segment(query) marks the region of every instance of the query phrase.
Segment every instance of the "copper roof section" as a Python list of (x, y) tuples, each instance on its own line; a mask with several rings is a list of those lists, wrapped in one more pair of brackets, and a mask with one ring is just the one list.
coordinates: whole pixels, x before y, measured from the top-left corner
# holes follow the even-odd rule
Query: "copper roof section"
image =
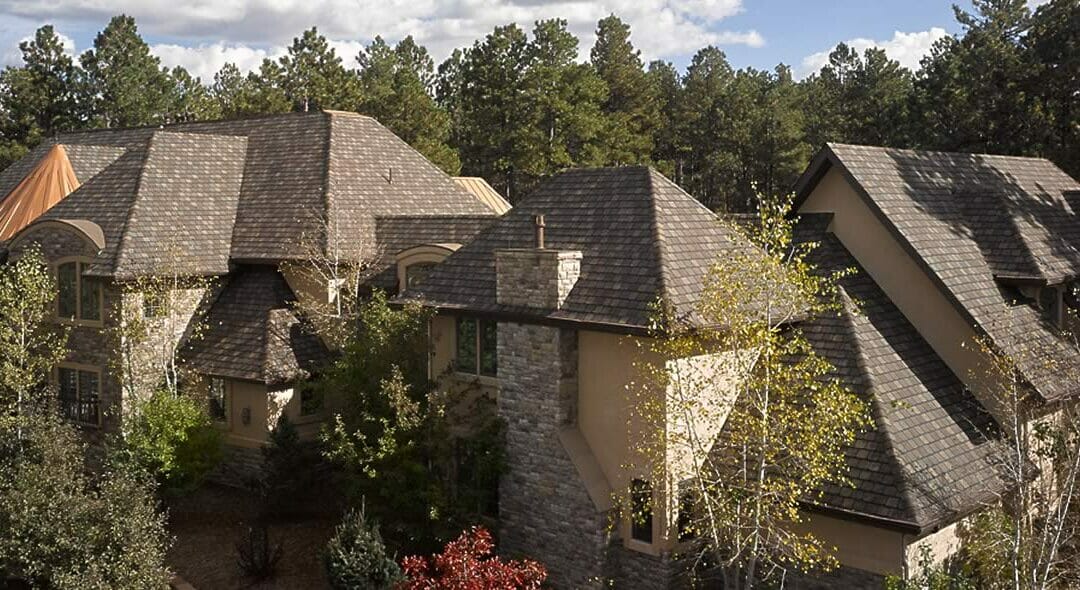
[(482, 178), (478, 177), (453, 177), (454, 182), (461, 188), (465, 190), (474, 196), (482, 203), (496, 214), (501, 215), (512, 209), (510, 203), (502, 196)]
[(37, 164), (0, 202), (0, 241), (7, 241), (80, 186), (63, 145), (53, 145)]

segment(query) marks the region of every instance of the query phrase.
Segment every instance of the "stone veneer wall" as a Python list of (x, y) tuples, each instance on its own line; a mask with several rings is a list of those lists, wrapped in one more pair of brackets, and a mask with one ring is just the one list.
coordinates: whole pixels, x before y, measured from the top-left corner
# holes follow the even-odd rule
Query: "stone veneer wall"
[(578, 251), (535, 249), (508, 249), (496, 250), (496, 297), (500, 304), (550, 310), (559, 309), (579, 277), (582, 253)]
[(566, 425), (572, 410), (567, 404), (567, 390), (576, 390), (577, 347), (568, 340), (577, 340), (575, 331), (529, 324), (500, 323), (498, 335), (499, 374), (500, 381), (499, 412), (507, 424), (506, 447), (509, 470), (500, 481), (500, 551), (508, 555), (526, 555), (547, 565), (550, 583), (555, 587), (569, 589), (605, 587), (608, 517), (596, 509), (569, 457), (559, 441), (558, 431)]

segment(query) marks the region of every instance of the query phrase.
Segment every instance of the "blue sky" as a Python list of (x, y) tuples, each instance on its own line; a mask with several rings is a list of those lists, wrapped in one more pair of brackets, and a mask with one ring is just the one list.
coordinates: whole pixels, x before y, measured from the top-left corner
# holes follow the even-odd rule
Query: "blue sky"
[(279, 55), (293, 36), (315, 24), (349, 61), (377, 33), (392, 41), (410, 33), (429, 48), (437, 60), (491, 30), (495, 25), (513, 21), (528, 27), (538, 18), (566, 17), (572, 30), (582, 38), (583, 56), (587, 54), (596, 20), (614, 11), (633, 26), (633, 40), (647, 58), (664, 58), (683, 66), (695, 49), (712, 43), (724, 49), (735, 67), (770, 68), (780, 61), (791, 65), (799, 76), (815, 71), (834, 44), (846, 40), (857, 47), (880, 46), (901, 63), (914, 67), (935, 39), (958, 30), (949, 0), (840, 0), (809, 2), (802, 0), (562, 0), (555, 2), (532, 0), (61, 0), (40, 1), (0, 0), (0, 64), (18, 63), (17, 43), (42, 23), (53, 23), (79, 54), (86, 49), (111, 15), (122, 12), (134, 15), (145, 38), (166, 65), (182, 65), (206, 79), (228, 60), (244, 69), (256, 67), (263, 57)]

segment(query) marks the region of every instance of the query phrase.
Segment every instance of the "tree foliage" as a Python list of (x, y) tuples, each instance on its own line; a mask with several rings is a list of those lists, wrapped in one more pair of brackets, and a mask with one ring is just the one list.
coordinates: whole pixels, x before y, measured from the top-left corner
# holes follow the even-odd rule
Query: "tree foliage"
[(720, 257), (706, 274), (694, 324), (686, 324), (660, 307), (655, 336), (640, 343), (648, 354), (637, 363), (642, 379), (631, 389), (637, 420), (646, 427), (638, 448), (638, 469), (648, 469), (654, 482), (666, 482), (666, 494), (689, 498), (694, 508), (685, 507), (683, 533), (701, 539), (701, 561), (723, 566), (727, 587), (753, 587), (790, 569), (804, 570), (835, 566), (835, 558), (814, 535), (798, 531), (804, 518), (801, 503), (819, 498), (825, 483), (843, 481), (846, 468), (844, 450), (870, 421), (865, 403), (833, 376), (833, 366), (814, 351), (792, 320), (835, 311), (837, 303), (836, 277), (817, 272), (807, 260), (811, 245), (793, 243), (789, 200), (761, 199), (759, 225), (747, 239), (758, 246)]
[(403, 579), (400, 568), (386, 549), (377, 526), (367, 520), (364, 509), (348, 511), (342, 521), (337, 527), (324, 552), (323, 562), (331, 587), (337, 590), (382, 590), (392, 588)]
[(398, 587), (404, 590), (433, 590), (447, 588), (466, 590), (528, 590), (539, 589), (548, 575), (542, 564), (531, 560), (505, 561), (494, 555), (494, 544), (491, 534), (482, 527), (474, 527), (446, 545), (445, 550), (429, 559), (418, 556), (405, 557), (401, 565), (407, 580)]
[(39, 249), (29, 248), (19, 259), (0, 266), (0, 423), (25, 413), (33, 407), (42, 405), (52, 370), (67, 354), (67, 333), (61, 330), (52, 319), (55, 282)]
[(29, 581), (35, 587), (65, 589), (125, 589), (168, 588), (169, 574), (164, 561), (169, 542), (163, 516), (157, 509), (152, 486), (140, 476), (127, 470), (113, 470), (96, 477), (88, 477), (84, 457), (85, 449), (75, 429), (48, 411), (23, 417), (18, 424), (24, 436), (17, 440), (12, 423), (0, 423), (0, 573)]
[(213, 424), (200, 400), (162, 390), (147, 399), (129, 399), (134, 406), (122, 428), (122, 435), (113, 448), (114, 463), (127, 469), (144, 473), (155, 479), (166, 492), (183, 492), (195, 488), (221, 460), (223, 439), (221, 432)]

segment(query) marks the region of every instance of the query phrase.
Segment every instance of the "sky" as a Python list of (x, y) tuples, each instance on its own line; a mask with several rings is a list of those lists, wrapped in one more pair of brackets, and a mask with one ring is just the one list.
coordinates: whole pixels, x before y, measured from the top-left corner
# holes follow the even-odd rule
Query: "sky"
[(890, 57), (915, 70), (935, 39), (958, 31), (949, 0), (565, 0), (553, 2), (533, 0), (0, 0), (0, 65), (16, 65), (21, 62), (18, 44), (42, 24), (53, 23), (69, 50), (77, 55), (91, 46), (94, 37), (115, 13), (134, 15), (141, 33), (165, 66), (181, 65), (207, 82), (224, 63), (233, 62), (245, 71), (257, 67), (263, 58), (280, 56), (293, 37), (312, 25), (329, 38), (341, 57), (352, 66), (359, 50), (378, 34), (391, 43), (409, 34), (426, 47), (439, 62), (455, 48), (467, 46), (499, 25), (516, 22), (528, 30), (537, 19), (557, 17), (567, 19), (570, 29), (581, 38), (581, 57), (587, 57), (597, 20), (614, 12), (631, 25), (632, 41), (646, 59), (666, 59), (684, 68), (695, 51), (709, 44), (723, 49), (734, 67), (772, 68), (779, 63), (789, 64), (799, 79), (819, 69), (836, 43), (845, 42), (860, 50), (873, 46), (883, 47)]

